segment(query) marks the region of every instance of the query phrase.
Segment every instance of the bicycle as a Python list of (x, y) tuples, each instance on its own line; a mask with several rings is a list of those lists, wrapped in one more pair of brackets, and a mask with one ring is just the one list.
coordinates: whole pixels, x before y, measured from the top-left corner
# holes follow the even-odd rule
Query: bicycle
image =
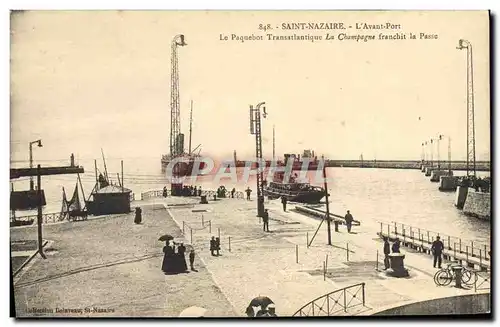
[[(443, 268), (437, 271), (434, 276), (434, 281), (436, 285), (441, 286), (446, 286), (450, 284), (456, 278), (456, 274), (452, 267), (460, 267), (462, 274), (461, 279), (462, 283), (468, 286), (472, 286), (476, 282), (477, 278), (473, 271), (464, 267), (458, 262), (452, 262), (447, 264), (446, 268)], [(473, 280), (472, 276), (476, 277)]]

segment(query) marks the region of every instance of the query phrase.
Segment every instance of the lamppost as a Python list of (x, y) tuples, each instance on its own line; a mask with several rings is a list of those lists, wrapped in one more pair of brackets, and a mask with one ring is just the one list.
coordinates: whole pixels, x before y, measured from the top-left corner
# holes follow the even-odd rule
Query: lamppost
[[(266, 103), (262, 102), (257, 104), (255, 109), (251, 104), (250, 109), (250, 130), (251, 134), (256, 136), (256, 159), (259, 161), (259, 165), (257, 175), (257, 216), (262, 217), (264, 213), (264, 200), (263, 177), (263, 167), (260, 166), (263, 164), (262, 155), (262, 148), (261, 125), (261, 118), (260, 107)], [(266, 118), (267, 114), (264, 106), (262, 117)]]
[[(42, 147), (41, 139), (38, 140), (34, 141), (33, 141), (29, 143), (29, 161), (30, 167), (32, 170), (33, 166), (33, 150), (32, 148), (33, 144), (37, 144), (38, 147)], [(34, 180), (32, 176), (30, 178), (30, 191), (33, 191), (34, 189)]]

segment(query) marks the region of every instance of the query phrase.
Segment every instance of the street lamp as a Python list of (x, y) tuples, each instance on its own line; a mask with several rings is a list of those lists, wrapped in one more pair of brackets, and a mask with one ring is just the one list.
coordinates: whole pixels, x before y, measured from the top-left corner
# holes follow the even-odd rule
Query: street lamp
[[(38, 140), (34, 141), (33, 141), (29, 143), (29, 161), (30, 167), (32, 170), (33, 166), (33, 150), (32, 148), (33, 144), (37, 144), (38, 147), (42, 147), (41, 139)], [(33, 191), (34, 189), (34, 183), (33, 176), (31, 176), (30, 179), (30, 191)]]

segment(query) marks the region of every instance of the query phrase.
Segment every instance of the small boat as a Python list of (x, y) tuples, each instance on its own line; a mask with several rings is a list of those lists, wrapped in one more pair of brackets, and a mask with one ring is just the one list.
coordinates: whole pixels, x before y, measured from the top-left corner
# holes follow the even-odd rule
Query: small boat
[(314, 204), (319, 203), (321, 199), (325, 196), (325, 191), (323, 188), (311, 185), (307, 182), (298, 182), (291, 175), (289, 183), (283, 183), (284, 176), (284, 172), (276, 172), (274, 178), (274, 180), (264, 187), (264, 193), (270, 200), (284, 197), (288, 200), (286, 201), (310, 204)]

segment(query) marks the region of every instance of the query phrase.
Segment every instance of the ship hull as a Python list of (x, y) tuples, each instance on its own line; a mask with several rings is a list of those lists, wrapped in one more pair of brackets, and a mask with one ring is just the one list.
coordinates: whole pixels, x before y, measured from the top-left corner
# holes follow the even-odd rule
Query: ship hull
[(303, 203), (310, 204), (318, 204), (325, 195), (325, 193), (321, 191), (316, 191), (294, 192), (288, 192), (272, 188), (273, 187), (267, 187), (264, 191), (264, 195), (268, 196), (269, 199), (277, 199), (283, 197), (285, 197), (288, 201), (293, 202)]
[[(191, 176), (193, 173), (195, 166), (196, 162), (198, 165), (198, 171), (200, 171), (206, 167), (206, 163), (198, 161), (195, 160), (191, 158), (188, 162), (179, 162), (175, 164), (175, 165), (172, 169), (172, 174), (175, 176), (180, 176), (182, 177), (187, 176)], [(170, 160), (162, 158), (161, 163), (162, 169), (162, 173), (165, 173), (170, 162)], [(202, 175), (199, 172), (198, 175)]]

